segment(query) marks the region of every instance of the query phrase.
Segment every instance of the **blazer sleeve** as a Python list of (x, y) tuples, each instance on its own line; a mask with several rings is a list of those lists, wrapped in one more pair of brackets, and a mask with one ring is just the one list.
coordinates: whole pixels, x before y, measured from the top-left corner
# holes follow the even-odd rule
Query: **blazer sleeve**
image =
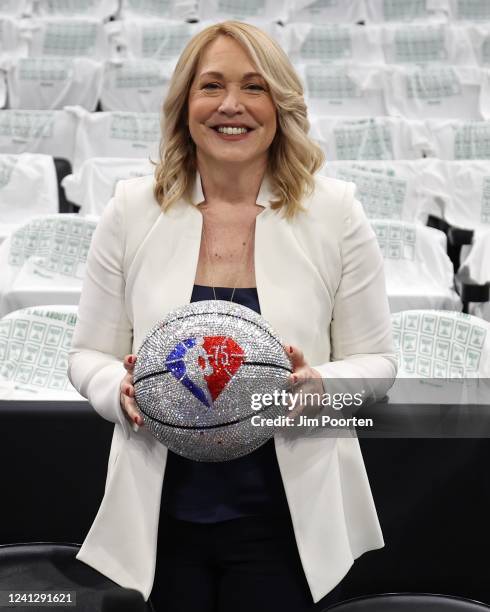
[(129, 424), (120, 406), (120, 383), (126, 372), (123, 365), (124, 355), (131, 353), (133, 336), (131, 324), (127, 317), (125, 305), (125, 282), (122, 265), (125, 241), (125, 229), (121, 190), (117, 188), (115, 196), (108, 204), (99, 221), (93, 236), (87, 259), (86, 269), (72, 346), (69, 355), (68, 377), (79, 393), (86, 398), (97, 412), (104, 418), (121, 426), (126, 437), (129, 437)]
[(364, 388), (367, 395), (375, 400), (383, 397), (392, 384), (397, 371), (397, 361), (393, 348), (391, 320), (385, 285), (383, 260), (375, 234), (364, 212), (362, 205), (354, 198), (352, 189), (347, 189), (347, 195), (351, 200), (345, 220), (341, 246), (342, 273), (335, 296), (330, 330), (331, 344), (331, 362), (312, 366), (321, 373), (326, 391), (349, 391), (353, 388)]

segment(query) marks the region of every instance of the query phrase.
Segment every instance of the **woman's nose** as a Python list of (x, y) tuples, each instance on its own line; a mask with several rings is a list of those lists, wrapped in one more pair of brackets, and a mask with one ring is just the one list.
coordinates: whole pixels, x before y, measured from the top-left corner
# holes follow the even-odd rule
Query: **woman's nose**
[(227, 91), (227, 92), (218, 109), (219, 112), (230, 113), (234, 113), (243, 110), (243, 106), (240, 100), (240, 98), (237, 92), (231, 90)]

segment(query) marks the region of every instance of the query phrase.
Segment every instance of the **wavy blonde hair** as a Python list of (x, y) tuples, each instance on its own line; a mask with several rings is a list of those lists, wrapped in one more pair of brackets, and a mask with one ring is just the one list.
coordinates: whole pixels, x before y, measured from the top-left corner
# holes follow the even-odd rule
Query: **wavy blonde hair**
[(287, 217), (292, 217), (301, 208), (301, 200), (313, 191), (314, 184), (313, 175), (324, 163), (324, 155), (321, 149), (307, 134), (310, 127), (301, 81), (285, 53), (277, 43), (264, 32), (251, 24), (235, 21), (225, 21), (208, 27), (193, 37), (182, 52), (170, 81), (168, 93), (163, 105), (162, 134), (160, 145), (160, 160), (156, 165), (154, 195), (164, 211), (180, 198), (190, 201), (197, 168), (195, 145), (190, 136), (186, 120), (189, 91), (197, 70), (198, 63), (206, 46), (221, 35), (230, 36), (241, 45), (265, 80), (277, 110), (277, 130), (269, 151), (267, 169), (275, 199), (270, 203), (273, 209), (284, 208)]

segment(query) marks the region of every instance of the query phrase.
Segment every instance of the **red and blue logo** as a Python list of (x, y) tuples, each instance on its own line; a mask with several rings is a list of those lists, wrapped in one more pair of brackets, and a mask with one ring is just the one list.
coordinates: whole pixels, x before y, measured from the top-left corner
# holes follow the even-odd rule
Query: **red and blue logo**
[(243, 349), (232, 338), (225, 336), (206, 336), (189, 338), (178, 343), (169, 354), (165, 361), (166, 366), (175, 378), (180, 382), (200, 401), (206, 406), (210, 407), (242, 365), (245, 357)]

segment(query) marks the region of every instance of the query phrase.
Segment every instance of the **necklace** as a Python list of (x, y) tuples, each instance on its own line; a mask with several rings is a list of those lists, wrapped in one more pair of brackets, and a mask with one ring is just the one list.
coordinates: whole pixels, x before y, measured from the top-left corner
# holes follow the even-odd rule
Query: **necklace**
[[(231, 296), (229, 301), (232, 302), (238, 282), (242, 275), (245, 268), (245, 258), (244, 256), (247, 250), (247, 247), (255, 226), (255, 220), (251, 223), (251, 227), (247, 238), (244, 244), (242, 258), (241, 266), (234, 285)], [(209, 265), (214, 300), (217, 300), (215, 288), (214, 276), (213, 271), (213, 263), (210, 254), (208, 246), (205, 229), (203, 224), (203, 236), (206, 253)]]

